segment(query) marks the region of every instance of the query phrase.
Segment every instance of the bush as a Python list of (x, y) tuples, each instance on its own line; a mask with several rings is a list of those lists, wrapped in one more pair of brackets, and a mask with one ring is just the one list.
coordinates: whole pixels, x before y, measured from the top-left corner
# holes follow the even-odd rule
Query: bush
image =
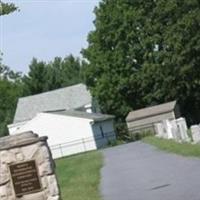
[(121, 140), (125, 140), (126, 142), (128, 135), (129, 135), (127, 126), (125, 122), (119, 121), (121, 122), (117, 121), (119, 122), (115, 122), (115, 128), (117, 135), (117, 139)]
[(140, 140), (145, 137), (151, 136), (155, 135), (153, 132), (148, 130), (149, 131), (145, 131), (133, 133), (129, 133), (130, 139), (131, 141), (135, 141)]

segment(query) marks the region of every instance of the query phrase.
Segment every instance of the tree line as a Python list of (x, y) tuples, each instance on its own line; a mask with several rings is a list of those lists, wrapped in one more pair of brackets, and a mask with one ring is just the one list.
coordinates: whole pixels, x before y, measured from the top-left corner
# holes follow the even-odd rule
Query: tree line
[[(129, 111), (165, 102), (176, 99), (180, 105), (181, 111), (190, 124), (200, 122), (200, 9), (200, 4), (198, 0), (130, 0), (102, 0), (94, 11), (96, 17), (94, 23), (95, 29), (88, 34), (88, 47), (82, 50), (84, 62), (72, 55), (67, 56), (64, 58), (57, 57), (52, 62), (39, 61), (35, 58), (31, 61), (28, 74), (23, 76), (19, 73), (14, 72), (0, 62), (0, 134), (6, 133), (6, 124), (11, 123), (14, 113), (17, 100), (18, 97), (34, 94), (82, 82), (85, 82), (93, 96), (98, 102), (103, 113), (114, 114), (118, 121), (124, 121), (125, 117)], [(1, 10), (0, 14), (7, 14), (17, 9), (14, 4), (7, 4), (3, 12)]]
[(19, 97), (37, 94), (43, 92), (49, 91), (55, 89), (68, 86), (82, 82), (81, 73), (81, 69), (82, 63), (79, 59), (70, 55), (63, 58), (57, 57), (52, 61), (47, 63), (43, 61), (39, 61), (34, 57), (29, 66), (29, 71), (26, 75), (22, 75), (22, 74), (18, 72), (14, 72), (0, 62), (0, 135), (4, 135), (8, 133), (7, 124), (12, 123), (16, 107), (17, 101)]

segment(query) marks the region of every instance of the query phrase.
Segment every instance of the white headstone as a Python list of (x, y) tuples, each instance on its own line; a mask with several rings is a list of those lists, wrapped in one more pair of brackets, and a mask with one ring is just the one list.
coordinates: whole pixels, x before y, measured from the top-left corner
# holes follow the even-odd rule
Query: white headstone
[(192, 125), (194, 126), (191, 126), (191, 131), (194, 144), (195, 143), (200, 143), (200, 126), (196, 125)]
[(165, 128), (166, 138), (169, 139), (173, 139), (172, 126), (169, 120), (163, 120), (164, 130)]
[(163, 124), (161, 123), (155, 123), (154, 125), (157, 138), (158, 137), (159, 137), (163, 138), (165, 134)]
[(179, 131), (181, 136), (181, 140), (185, 142), (189, 142), (190, 140), (189, 136), (188, 135), (187, 130), (188, 130), (186, 122), (184, 118), (180, 118), (176, 120)]
[(173, 138), (178, 141), (182, 140), (181, 139), (181, 136), (180, 131), (177, 125), (176, 120), (171, 120), (170, 123), (171, 123), (171, 127)]

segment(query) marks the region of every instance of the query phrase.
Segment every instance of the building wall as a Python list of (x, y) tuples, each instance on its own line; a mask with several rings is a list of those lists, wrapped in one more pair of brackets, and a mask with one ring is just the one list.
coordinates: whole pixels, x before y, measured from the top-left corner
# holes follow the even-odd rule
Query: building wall
[(94, 123), (92, 119), (88, 119), (75, 117), (65, 116), (47, 113), (39, 113), (36, 117), (29, 121), (24, 125), (17, 128), (19, 129), (14, 128), (13, 129), (14, 125), (10, 125), (9, 131), (11, 135), (28, 131), (32, 131), (40, 136), (48, 136), (48, 142), (51, 149), (52, 155), (53, 153), (53, 158), (57, 158), (78, 153), (96, 149), (105, 145), (109, 141), (105, 136), (102, 140), (102, 136), (100, 126), (101, 126), (104, 133), (112, 132), (114, 131), (113, 126), (113, 121), (111, 120), (100, 122), (96, 122)]
[(13, 124), (8, 125), (9, 134), (12, 135), (16, 132), (29, 121), (23, 121), (25, 122), (21, 122)]
[(113, 125), (113, 120), (111, 119), (112, 120), (108, 120), (100, 122), (94, 122), (96, 123), (92, 124), (92, 128), (94, 135), (95, 133), (96, 139), (96, 143), (97, 147), (99, 147), (103, 146), (109, 142), (107, 141), (111, 141), (116, 139), (116, 136), (115, 131)]
[(164, 113), (154, 116), (152, 116), (140, 119), (133, 121), (131, 121), (127, 122), (127, 124), (128, 128), (131, 133), (143, 131), (150, 130), (150, 131), (154, 131), (154, 123), (156, 123), (166, 119), (175, 119), (175, 115), (173, 111), (172, 112)]
[[(40, 136), (48, 136), (48, 142), (52, 152), (54, 158), (56, 158), (77, 153), (90, 150), (97, 148), (94, 139), (93, 134), (90, 123), (93, 120), (65, 116), (46, 113), (40, 113), (38, 115), (23, 126), (14, 132), (11, 132), (11, 135), (28, 131), (32, 131)], [(86, 137), (89, 141), (83, 141)]]

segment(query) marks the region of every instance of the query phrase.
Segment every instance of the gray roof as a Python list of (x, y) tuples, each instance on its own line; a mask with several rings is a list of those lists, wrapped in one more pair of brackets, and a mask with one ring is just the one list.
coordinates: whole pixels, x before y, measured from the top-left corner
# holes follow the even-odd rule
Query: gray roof
[(48, 111), (61, 110), (76, 109), (88, 104), (92, 103), (92, 98), (89, 91), (87, 90), (85, 85), (83, 84), (79, 84), (67, 87), (35, 95), (19, 98), (15, 115), (14, 119), (14, 123), (15, 123), (32, 119), (37, 113)]
[(109, 120), (107, 119), (112, 119), (115, 117), (112, 115), (110, 115), (98, 113), (89, 113), (81, 111), (73, 110), (64, 110), (66, 111), (62, 111), (48, 112), (48, 113), (60, 115), (69, 116), (81, 118), (91, 119), (95, 121), (95, 122)]
[(128, 116), (126, 117), (126, 121), (133, 121), (157, 115), (164, 113), (166, 113), (174, 110), (174, 109), (176, 105), (176, 101), (172, 101), (170, 102), (166, 102), (168, 103), (161, 104), (154, 106), (149, 107), (137, 110), (129, 112)]

